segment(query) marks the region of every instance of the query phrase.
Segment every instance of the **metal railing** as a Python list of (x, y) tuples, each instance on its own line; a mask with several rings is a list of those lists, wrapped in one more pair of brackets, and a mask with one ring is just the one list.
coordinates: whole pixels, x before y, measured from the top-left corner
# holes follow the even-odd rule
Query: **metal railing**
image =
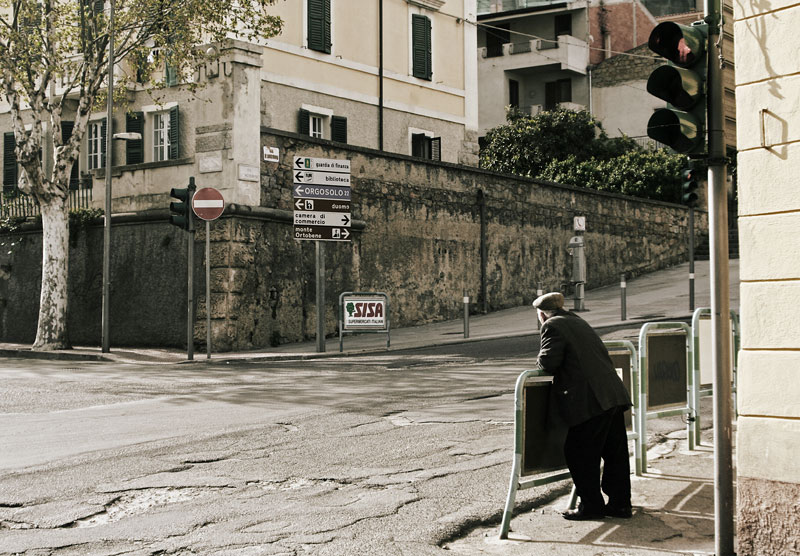
[[(4, 188), (0, 193), (0, 218), (17, 217), (33, 217), (40, 214), (40, 210), (39, 206), (31, 196), (24, 194), (17, 189), (9, 191)], [(92, 203), (92, 188), (81, 188), (69, 190), (69, 211), (87, 208), (90, 208)]]

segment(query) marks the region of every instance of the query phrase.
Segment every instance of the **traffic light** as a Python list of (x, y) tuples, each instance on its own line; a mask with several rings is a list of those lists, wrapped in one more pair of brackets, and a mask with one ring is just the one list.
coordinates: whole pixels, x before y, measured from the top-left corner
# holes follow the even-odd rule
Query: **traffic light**
[(170, 196), (179, 200), (179, 202), (170, 202), (170, 223), (183, 229), (188, 231), (192, 229), (192, 198), (196, 189), (194, 182), (194, 178), (190, 178), (190, 182), (188, 188), (172, 188), (170, 191)]
[(695, 168), (687, 168), (682, 170), (681, 197), (681, 202), (690, 207), (695, 207), (699, 199), (697, 191), (699, 184), (699, 171)]
[(661, 22), (651, 32), (648, 43), (650, 50), (666, 58), (671, 64), (659, 66), (650, 74), (647, 84), (647, 92), (667, 102), (667, 107), (654, 111), (647, 124), (647, 135), (683, 154), (704, 154), (706, 150), (705, 131), (707, 88), (707, 60), (706, 45), (708, 38), (708, 25), (701, 21), (688, 26), (670, 22)]

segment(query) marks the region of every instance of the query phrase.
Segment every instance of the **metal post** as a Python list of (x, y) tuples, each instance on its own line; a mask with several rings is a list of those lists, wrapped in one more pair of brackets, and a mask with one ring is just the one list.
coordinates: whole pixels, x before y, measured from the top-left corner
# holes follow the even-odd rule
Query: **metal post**
[(714, 424), (715, 488), (715, 556), (734, 556), (734, 505), (732, 456), (731, 345), (729, 283), (728, 226), (723, 110), (722, 97), (723, 93), (720, 60), (720, 47), (718, 42), (721, 38), (720, 20), (721, 14), (721, 0), (705, 0), (706, 20), (709, 24), (708, 51), (708, 143), (709, 159), (708, 178), (709, 224), (711, 244), (711, 316), (714, 341), (712, 345)]
[(316, 300), (317, 318), (316, 347), (318, 353), (326, 352), (325, 347), (325, 282), (324, 278), (325, 274), (324, 247), (323, 243), (319, 241), (315, 241), (316, 247)]
[(625, 273), (621, 273), (620, 278), (620, 283), (621, 305), (621, 320), (624, 321), (626, 320), (626, 282)]
[(186, 215), (189, 220), (187, 258), (187, 360), (193, 360), (194, 350), (194, 339), (193, 337), (195, 316), (194, 301), (194, 247), (195, 231), (194, 220), (191, 215), (191, 205), (194, 192), (196, 188), (194, 177), (190, 177), (188, 189), (187, 203), (189, 207), (190, 214)]
[(211, 344), (211, 310), (212, 306), (211, 302), (210, 287), (210, 222), (206, 220), (206, 249), (205, 253), (206, 265), (206, 310), (207, 316), (206, 320), (207, 336), (207, 359), (211, 359), (211, 353), (212, 349)]
[(104, 217), (103, 254), (101, 335), (101, 349), (103, 353), (108, 353), (110, 349), (109, 327), (110, 311), (110, 234), (111, 222), (112, 174), (111, 170), (113, 142), (113, 130), (112, 125), (113, 119), (114, 43), (114, 16), (115, 0), (110, 0), (109, 17), (109, 45), (107, 110), (106, 131), (105, 192)]
[(690, 311), (694, 311), (695, 307), (695, 267), (694, 244), (694, 207), (690, 207), (689, 212), (689, 261), (690, 265), (689, 272), (689, 303)]
[(469, 338), (469, 307), (470, 299), (465, 290), (463, 298), (464, 308), (464, 338)]

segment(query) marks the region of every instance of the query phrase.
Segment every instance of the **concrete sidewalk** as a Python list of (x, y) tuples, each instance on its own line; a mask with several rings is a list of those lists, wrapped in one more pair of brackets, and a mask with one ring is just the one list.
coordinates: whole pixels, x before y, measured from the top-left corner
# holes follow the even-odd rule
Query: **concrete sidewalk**
[(684, 431), (673, 432), (648, 451), (651, 461), (646, 474), (641, 477), (632, 476), (632, 486), (634, 514), (630, 519), (609, 518), (580, 522), (565, 521), (559, 513), (568, 506), (569, 496), (563, 496), (546, 505), (515, 515), (511, 522), (511, 531), (505, 540), (499, 540), (499, 526), (477, 528), (466, 536), (446, 545), (451, 554), (465, 556), (489, 555), (516, 556), (542, 555), (555, 556), (640, 556), (710, 555), (714, 553), (714, 464), (711, 429), (703, 433), (703, 444), (688, 452)]
[[(627, 282), (627, 320), (621, 321), (620, 286), (616, 285), (587, 291), (584, 305), (586, 310), (580, 316), (597, 328), (617, 327), (636, 328), (649, 321), (690, 318), (692, 313), (689, 308), (689, 263), (652, 273)], [(463, 319), (390, 330), (391, 350), (414, 348), (533, 334), (537, 331), (535, 313), (530, 305), (470, 317), (468, 339), (464, 338)], [(110, 353), (103, 354), (99, 347), (76, 347), (71, 350), (51, 352), (31, 352), (29, 346), (13, 344), (0, 344), (0, 356), (63, 359), (103, 360), (138, 363), (174, 363), (186, 361), (186, 351), (174, 349), (118, 348), (112, 344)], [(339, 356), (339, 337), (326, 338), (326, 351), (318, 354), (315, 341), (282, 345), (274, 348), (237, 352), (212, 353), (212, 360), (257, 359), (302, 359)], [(381, 334), (346, 335), (343, 342), (345, 356), (386, 350), (386, 334)], [(708, 307), (710, 303), (709, 261), (696, 261), (695, 266), (695, 307)], [(731, 308), (738, 311), (739, 297), (738, 260), (732, 260), (730, 266), (730, 290)], [(195, 351), (193, 360), (200, 362), (208, 360), (205, 349)], [(569, 298), (567, 308), (573, 308), (573, 301)], [(530, 299), (535, 298), (535, 292), (531, 292)]]

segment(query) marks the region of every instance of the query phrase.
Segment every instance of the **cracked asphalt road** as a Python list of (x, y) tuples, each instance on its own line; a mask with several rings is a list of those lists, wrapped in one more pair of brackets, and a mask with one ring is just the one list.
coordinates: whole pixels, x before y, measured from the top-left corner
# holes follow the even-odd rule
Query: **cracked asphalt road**
[[(248, 363), (202, 362), (178, 365), (129, 365), (4, 359), (0, 369), (0, 554), (31, 555), (192, 554), (249, 555), (386, 555), (421, 556), (447, 553), (443, 545), (474, 527), (500, 519), (513, 455), (513, 386), (519, 372), (532, 366), (537, 346), (518, 339), (514, 350), (502, 344), (469, 347), (483, 353), (440, 353), (425, 351), (303, 362)], [(522, 509), (547, 501), (567, 487), (563, 483), (520, 493), (517, 506)]]

